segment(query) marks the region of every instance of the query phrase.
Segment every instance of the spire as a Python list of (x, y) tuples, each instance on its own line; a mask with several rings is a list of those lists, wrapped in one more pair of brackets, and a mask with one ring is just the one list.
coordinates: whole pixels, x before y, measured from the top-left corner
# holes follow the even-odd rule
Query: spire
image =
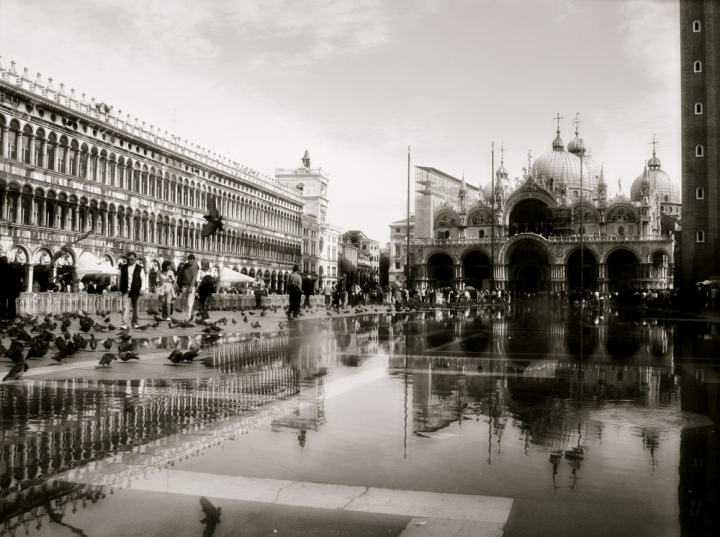
[(557, 117), (553, 118), (558, 122), (557, 128), (557, 132), (556, 130), (557, 135), (552, 145), (554, 151), (564, 151), (564, 144), (560, 136), (560, 120), (563, 119), (558, 112)]
[(461, 186), (461, 190), (467, 190), (466, 185), (465, 177), (464, 174), (464, 170), (463, 170)]
[(655, 169), (659, 169), (661, 167), (661, 163), (660, 159), (656, 157), (656, 148), (659, 143), (655, 134), (651, 142), (652, 150), (652, 157), (647, 164), (651, 170)]
[(585, 154), (585, 150), (582, 139), (579, 138), (579, 127), (582, 123), (579, 117), (579, 113), (577, 113), (575, 119), (573, 120), (573, 124), (575, 127), (575, 138), (569, 143), (567, 147), (567, 151), (576, 155)]
[(598, 183), (599, 187), (601, 185), (606, 186), (606, 182), (604, 176), (604, 164), (605, 163), (601, 164), (601, 168), (599, 178)]

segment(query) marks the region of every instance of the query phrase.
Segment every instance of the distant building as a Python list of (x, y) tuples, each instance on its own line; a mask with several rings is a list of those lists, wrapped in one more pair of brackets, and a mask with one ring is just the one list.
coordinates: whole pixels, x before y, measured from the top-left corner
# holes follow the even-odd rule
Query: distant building
[(377, 283), (379, 280), (379, 270), (380, 252), (379, 241), (368, 238), (361, 230), (350, 230), (343, 235), (343, 241), (349, 242), (360, 250), (359, 260), (361, 268), (360, 279), (364, 283)]
[(336, 226), (330, 225), (327, 221), (329, 199), (328, 195), (329, 175), (320, 168), (312, 168), (309, 152), (306, 150), (302, 159), (302, 165), (298, 168), (289, 170), (281, 169), (276, 169), (276, 177), (281, 184), (288, 186), (301, 193), (303, 200), (303, 224), (301, 269), (304, 273), (309, 274), (316, 278), (316, 286), (322, 286), (325, 281), (336, 282), (338, 272), (338, 244), (342, 230)]
[[(672, 216), (676, 223), (680, 213), (679, 189), (662, 169), (655, 152), (631, 187), (629, 198), (621, 193), (609, 200), (603, 170), (598, 169), (579, 136), (577, 120), (574, 139), (565, 147), (561, 138), (558, 118), (558, 127), (552, 150), (533, 161), (530, 154), (522, 178), (511, 182), (501, 156), (494, 180), (481, 190), (434, 168), (416, 167), (415, 236), (410, 242), (411, 286), (432, 288), (473, 286), (477, 288), (500, 287), (520, 293), (534, 293), (540, 291), (566, 291), (582, 288), (609, 292), (672, 287), (675, 245), (672, 226), (663, 228), (663, 216)], [(389, 278), (402, 273), (402, 249), (399, 245), (403, 229), (399, 222), (391, 233), (392, 261)]]
[(720, 212), (718, 208), (720, 181), (719, 139), (720, 133), (720, 49), (717, 42), (717, 35), (720, 30), (720, 12), (717, 1), (680, 0), (681, 56), (682, 175), (682, 198), (683, 210), (682, 233), (682, 284), (691, 288), (697, 282), (720, 275)]
[[(408, 219), (402, 219), (390, 224), (390, 241), (388, 245), (388, 260), (389, 264), (388, 271), (388, 282), (396, 281), (399, 277), (404, 275), (405, 265), (406, 262)], [(412, 214), (410, 217), (410, 236), (411, 242), (415, 237), (415, 218)]]

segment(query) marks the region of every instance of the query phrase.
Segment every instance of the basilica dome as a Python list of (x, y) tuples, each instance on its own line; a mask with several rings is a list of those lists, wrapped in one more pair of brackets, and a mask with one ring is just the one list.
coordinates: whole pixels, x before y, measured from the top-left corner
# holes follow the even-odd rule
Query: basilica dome
[(595, 163), (585, 150), (580, 151), (580, 141), (578, 137), (567, 147), (572, 148), (577, 154), (569, 151), (565, 151), (558, 130), (556, 139), (553, 143), (553, 150), (539, 157), (533, 164), (532, 172), (535, 177), (544, 176), (546, 180), (553, 179), (556, 185), (564, 177), (565, 185), (569, 192), (580, 190), (581, 184), (580, 176), (581, 162), (580, 154), (582, 153), (582, 187), (587, 192), (597, 190), (599, 172)]
[[(512, 185), (509, 178), (509, 174), (502, 161), (500, 167), (496, 170), (495, 189), (495, 193), (502, 190), (505, 199), (513, 189)], [(488, 183), (483, 189), (483, 197), (487, 200), (492, 200), (492, 183)]]
[[(681, 199), (680, 190), (667, 173), (661, 170), (661, 164), (660, 159), (656, 157), (655, 152), (653, 152), (653, 157), (647, 163), (647, 175), (651, 190), (656, 190), (662, 203), (681, 204)], [(638, 176), (631, 185), (630, 196), (632, 201), (642, 201), (641, 185), (643, 180), (644, 173)]]

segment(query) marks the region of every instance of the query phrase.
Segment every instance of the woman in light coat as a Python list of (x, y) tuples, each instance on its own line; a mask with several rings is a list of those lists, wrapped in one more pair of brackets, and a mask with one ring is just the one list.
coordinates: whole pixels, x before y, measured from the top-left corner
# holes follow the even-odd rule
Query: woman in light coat
[(170, 310), (172, 302), (176, 295), (174, 290), (175, 276), (171, 268), (171, 262), (167, 260), (162, 263), (161, 271), (157, 274), (156, 284), (158, 297), (161, 305), (162, 313), (162, 317), (167, 320), (170, 320)]

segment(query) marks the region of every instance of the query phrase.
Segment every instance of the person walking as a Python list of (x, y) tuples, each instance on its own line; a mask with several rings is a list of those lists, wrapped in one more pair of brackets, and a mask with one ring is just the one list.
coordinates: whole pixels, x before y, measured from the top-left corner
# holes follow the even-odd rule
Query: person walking
[(204, 322), (209, 319), (209, 306), (210, 298), (216, 291), (216, 280), (212, 275), (206, 274), (202, 279), (198, 288), (198, 292), (201, 315)]
[(298, 265), (294, 265), (292, 273), (288, 277), (288, 285), (289, 301), (288, 318), (296, 318), (300, 312), (300, 305), (302, 297), (302, 278), (300, 275)]
[(122, 299), (123, 313), (121, 329), (126, 330), (130, 324), (134, 328), (138, 328), (138, 303), (139, 297), (145, 293), (144, 284), (145, 278), (144, 269), (140, 264), (136, 262), (137, 257), (135, 252), (131, 251), (126, 254), (127, 263), (120, 266), (120, 290), (122, 293)]
[(199, 269), (199, 265), (195, 261), (195, 257), (193, 254), (189, 254), (181, 276), (179, 284), (181, 291), (186, 312), (185, 319), (187, 323), (193, 319), (193, 309), (195, 297), (195, 291)]
[(332, 303), (333, 286), (330, 281), (326, 281), (326, 282), (323, 288), (323, 292), (325, 300), (326, 309), (329, 309), (331, 307)]
[(171, 269), (171, 262), (167, 260), (162, 263), (161, 270), (156, 277), (157, 293), (160, 301), (163, 319), (170, 321), (171, 304), (175, 296), (174, 289), (175, 276)]
[(307, 309), (311, 308), (310, 300), (310, 296), (314, 295), (314, 281), (308, 273), (302, 279), (302, 288), (303, 294), (305, 298), (303, 308)]

